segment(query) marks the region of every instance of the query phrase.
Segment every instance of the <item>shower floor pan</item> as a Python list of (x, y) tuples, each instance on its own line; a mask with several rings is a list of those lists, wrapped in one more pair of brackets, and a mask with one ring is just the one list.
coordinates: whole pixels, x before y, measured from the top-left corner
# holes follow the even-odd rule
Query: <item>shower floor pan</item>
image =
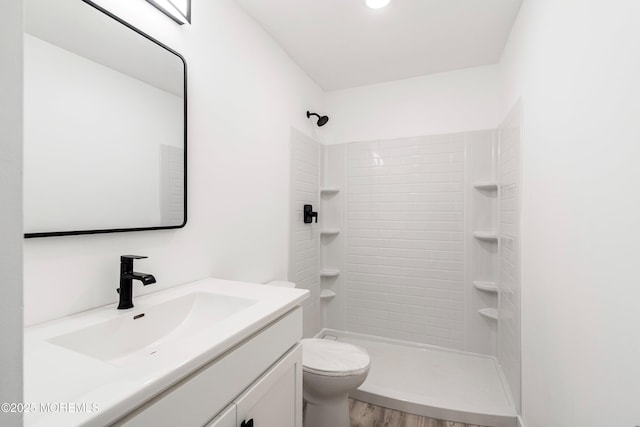
[(324, 329), (318, 336), (353, 344), (366, 348), (371, 358), (371, 369), (366, 381), (349, 397), (377, 405), (413, 414), (450, 421), (492, 427), (515, 427), (517, 423), (517, 414), (500, 368), (495, 358), (436, 347), (371, 336)]

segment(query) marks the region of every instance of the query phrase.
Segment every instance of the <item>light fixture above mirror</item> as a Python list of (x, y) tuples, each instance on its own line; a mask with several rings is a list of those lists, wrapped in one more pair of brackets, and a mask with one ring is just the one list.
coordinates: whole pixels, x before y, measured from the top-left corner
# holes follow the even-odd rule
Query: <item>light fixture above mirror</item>
[(157, 8), (180, 25), (187, 23), (191, 23), (191, 0), (146, 0), (151, 4)]

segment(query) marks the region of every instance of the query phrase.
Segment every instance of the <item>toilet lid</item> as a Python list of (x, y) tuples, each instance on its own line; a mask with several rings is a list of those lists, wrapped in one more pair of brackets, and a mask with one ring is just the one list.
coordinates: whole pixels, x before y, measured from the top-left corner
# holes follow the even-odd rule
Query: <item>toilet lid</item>
[(308, 372), (330, 376), (342, 376), (355, 375), (368, 370), (370, 363), (370, 359), (368, 353), (363, 349), (351, 344), (322, 339), (302, 339), (303, 357), (303, 369)]

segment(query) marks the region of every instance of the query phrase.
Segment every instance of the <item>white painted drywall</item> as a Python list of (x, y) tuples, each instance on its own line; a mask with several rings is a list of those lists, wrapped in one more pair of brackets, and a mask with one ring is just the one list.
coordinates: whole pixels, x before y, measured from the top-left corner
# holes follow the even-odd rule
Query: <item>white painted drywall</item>
[(185, 56), (188, 68), (189, 143), (188, 148), (189, 221), (185, 229), (107, 235), (30, 239), (25, 242), (25, 322), (31, 324), (117, 301), (119, 255), (131, 253), (150, 256), (136, 265), (136, 270), (154, 274), (159, 282), (145, 288), (136, 283), (133, 294), (138, 295), (208, 276), (260, 282), (284, 278), (288, 270), (289, 191), (289, 150), (291, 125), (318, 139), (317, 128), (304, 116), (307, 109), (323, 110), (322, 92), (266, 33), (231, 0), (192, 0), (193, 25), (178, 26), (144, 0), (102, 0), (98, 3)]
[(330, 92), (326, 96), (326, 113), (330, 118), (323, 141), (330, 144), (452, 133), (494, 128), (500, 123), (504, 116), (498, 97), (501, 87), (499, 68), (495, 66), (479, 67), (380, 84)]
[(463, 0), (410, 0), (394, 1), (386, 8), (375, 10), (367, 8), (363, 0), (325, 0), (318, 2), (291, 0), (237, 0), (291, 55), (325, 90), (335, 90), (477, 66), (497, 63), (522, 0), (487, 0), (479, 2)]
[(503, 116), (521, 95), (524, 102), (522, 232), (522, 333), (523, 416), (528, 427), (605, 426), (640, 426), (640, 285), (638, 280), (640, 187), (640, 102), (640, 57), (638, 53), (640, 3), (629, 0), (590, 2), (574, 0), (537, 0), (524, 3), (502, 61), (506, 86)]
[[(0, 13), (4, 21), (0, 28), (0, 55), (2, 62), (0, 69), (0, 239), (0, 286), (2, 293), (0, 300), (0, 340), (2, 349), (0, 353), (0, 403), (22, 403), (23, 391), (22, 379), (23, 305), (22, 249), (22, 103), (23, 41), (22, 0), (6, 2), (0, 2)], [(5, 413), (3, 410), (0, 414), (0, 425), (8, 427), (17, 427), (22, 425), (22, 417), (20, 413)]]

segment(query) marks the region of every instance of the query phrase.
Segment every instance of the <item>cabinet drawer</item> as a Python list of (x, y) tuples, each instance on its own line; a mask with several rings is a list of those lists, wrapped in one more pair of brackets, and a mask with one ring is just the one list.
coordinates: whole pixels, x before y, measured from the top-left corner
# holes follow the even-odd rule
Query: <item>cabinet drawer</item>
[(139, 427), (176, 427), (203, 426), (227, 406), (245, 389), (299, 341), (302, 335), (302, 309), (298, 308), (200, 369), (114, 424), (116, 426)]

